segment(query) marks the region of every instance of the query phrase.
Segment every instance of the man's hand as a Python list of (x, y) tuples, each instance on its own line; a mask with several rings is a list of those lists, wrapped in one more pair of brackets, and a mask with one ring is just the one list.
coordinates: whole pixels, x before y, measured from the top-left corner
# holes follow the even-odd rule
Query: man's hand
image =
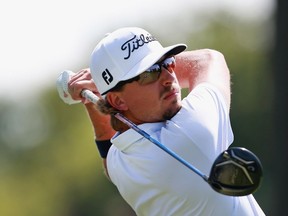
[(68, 82), (68, 92), (72, 99), (77, 101), (79, 100), (84, 104), (85, 104), (92, 103), (86, 99), (82, 97), (81, 92), (85, 89), (87, 89), (91, 91), (99, 97), (100, 97), (97, 87), (96, 87), (91, 75), (90, 70), (88, 67), (87, 69), (83, 69), (76, 73), (71, 76), (69, 81)]

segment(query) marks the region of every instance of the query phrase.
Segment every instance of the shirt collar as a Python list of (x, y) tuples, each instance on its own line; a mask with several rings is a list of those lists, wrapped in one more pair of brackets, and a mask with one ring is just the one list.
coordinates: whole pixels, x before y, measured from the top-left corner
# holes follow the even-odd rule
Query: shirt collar
[[(118, 132), (113, 136), (111, 140), (112, 144), (120, 150), (123, 151), (131, 145), (141, 139), (145, 139), (143, 136), (134, 130), (132, 129), (128, 129), (128, 130), (122, 133)], [(147, 123), (139, 125), (137, 126), (142, 130), (143, 130), (150, 135), (156, 131), (160, 130), (165, 124), (165, 122), (157, 122), (155, 123)]]

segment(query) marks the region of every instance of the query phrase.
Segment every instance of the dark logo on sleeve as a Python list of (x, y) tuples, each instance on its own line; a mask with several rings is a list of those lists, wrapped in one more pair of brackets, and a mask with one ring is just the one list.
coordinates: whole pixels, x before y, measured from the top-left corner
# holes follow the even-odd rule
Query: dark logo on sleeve
[(107, 84), (108, 85), (113, 81), (113, 77), (109, 71), (108, 69), (104, 69), (106, 70), (102, 72), (102, 76), (104, 80)]

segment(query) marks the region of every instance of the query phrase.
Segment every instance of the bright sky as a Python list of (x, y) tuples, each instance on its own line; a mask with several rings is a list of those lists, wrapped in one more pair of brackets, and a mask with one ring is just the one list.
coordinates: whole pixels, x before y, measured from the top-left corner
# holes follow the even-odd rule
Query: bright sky
[[(91, 0), (8, 0), (0, 2), (0, 24), (1, 28), (0, 53), (0, 97), (13, 98), (28, 97), (30, 92), (34, 93), (42, 90), (42, 87), (53, 86), (58, 75), (62, 70), (69, 69), (75, 71), (81, 69), (80, 67), (89, 65), (89, 57), (94, 47), (99, 40), (107, 32), (123, 26), (139, 26), (147, 20), (153, 25), (150, 21), (157, 18), (163, 19), (164, 17), (181, 16), (181, 11), (189, 9), (191, 12), (200, 13), (208, 10), (227, 9), (244, 18), (259, 18), (264, 17), (272, 12), (274, 8), (274, 0), (179, 0), (175, 1), (159, 0), (105, 0), (101, 1)], [(167, 23), (162, 27), (169, 28), (174, 28)]]

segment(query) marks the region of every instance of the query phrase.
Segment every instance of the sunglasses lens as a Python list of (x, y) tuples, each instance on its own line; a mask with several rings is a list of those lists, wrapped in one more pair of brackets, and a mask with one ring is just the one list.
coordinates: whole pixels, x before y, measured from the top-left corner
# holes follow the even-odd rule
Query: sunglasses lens
[(160, 72), (161, 70), (161, 69), (160, 65), (156, 64), (153, 65), (148, 69), (144, 72), (153, 73)]
[(139, 81), (138, 79), (139, 84), (143, 85), (148, 84), (154, 82), (158, 79), (161, 72), (161, 67), (157, 64), (156, 64), (152, 66), (151, 67), (141, 74), (139, 76)]
[(175, 59), (174, 57), (170, 57), (170, 58), (165, 59), (162, 64), (162, 66), (166, 69), (171, 72), (173, 71), (176, 65)]
[(167, 70), (172, 73), (174, 69), (176, 64), (175, 62), (175, 58), (173, 57), (171, 57), (166, 59), (163, 62), (154, 64), (148, 69), (146, 71), (139, 75), (139, 81), (138, 79), (139, 84), (144, 85), (152, 83), (158, 80), (159, 77), (161, 72), (161, 68), (162, 66)]

